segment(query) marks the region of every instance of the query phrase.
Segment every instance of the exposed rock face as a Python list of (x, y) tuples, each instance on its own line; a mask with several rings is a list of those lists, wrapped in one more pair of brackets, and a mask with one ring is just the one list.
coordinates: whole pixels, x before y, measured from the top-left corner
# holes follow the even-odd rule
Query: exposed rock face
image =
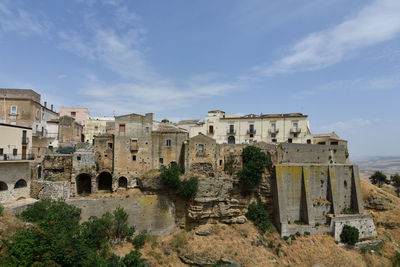
[(392, 202), (390, 199), (382, 195), (377, 195), (373, 194), (375, 195), (370, 195), (366, 201), (365, 202), (365, 207), (369, 209), (379, 210), (382, 211), (387, 210), (391, 210), (392, 208), (391, 204)]

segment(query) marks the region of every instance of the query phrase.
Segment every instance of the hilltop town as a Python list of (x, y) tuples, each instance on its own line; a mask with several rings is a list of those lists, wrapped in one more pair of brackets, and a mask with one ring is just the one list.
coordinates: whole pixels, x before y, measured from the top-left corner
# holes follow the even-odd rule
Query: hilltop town
[[(343, 228), (347, 225), (358, 229), (360, 239), (366, 241), (364, 247), (375, 243), (379, 234), (370, 213), (364, 210), (364, 201), (358, 166), (351, 163), (347, 143), (334, 132), (325, 134), (313, 134), (307, 116), (301, 113), (232, 115), (220, 110), (209, 110), (204, 120), (190, 119), (172, 122), (167, 119), (155, 121), (153, 113), (139, 114), (134, 113), (107, 118), (90, 116), (88, 108), (62, 107), (58, 112), (31, 89), (0, 89), (0, 96), (4, 106), (0, 113), (0, 203), (11, 214), (17, 214), (36, 201), (44, 199), (60, 200), (82, 209), (82, 221), (88, 220), (90, 216), (99, 216), (120, 206), (129, 214), (129, 223), (139, 230), (146, 229), (159, 236), (167, 236), (181, 229), (198, 231), (208, 225), (244, 225), (249, 223), (246, 213), (250, 204), (254, 202), (262, 203), (280, 237), (287, 239), (292, 236), (329, 234), (338, 244)], [(270, 162), (263, 171), (261, 181), (244, 194), (242, 181), (239, 176), (246, 163), (242, 155), (249, 147), (253, 147), (267, 156)], [(196, 192), (188, 198), (180, 198), (175, 191), (167, 187), (161, 178), (163, 170), (179, 165), (182, 182), (196, 177)], [(180, 259), (187, 264), (211, 265), (213, 262), (199, 263), (186, 255)]]

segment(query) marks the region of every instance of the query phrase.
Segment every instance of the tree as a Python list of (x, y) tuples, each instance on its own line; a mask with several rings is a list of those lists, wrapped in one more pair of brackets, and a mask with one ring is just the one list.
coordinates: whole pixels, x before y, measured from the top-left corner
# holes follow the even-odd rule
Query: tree
[(180, 167), (176, 164), (172, 163), (167, 167), (166, 168), (163, 164), (160, 169), (161, 171), (161, 179), (163, 183), (167, 188), (172, 189), (178, 189), (180, 185), (180, 181), (179, 177), (181, 173)]
[(392, 183), (394, 187), (396, 187), (397, 196), (400, 197), (400, 175), (397, 173), (391, 176), (391, 183)]
[(245, 215), (249, 220), (253, 221), (254, 225), (261, 231), (264, 232), (269, 229), (273, 229), (271, 222), (270, 222), (268, 214), (264, 207), (264, 205), (260, 202), (257, 203), (253, 202), (248, 206), (248, 211)]
[(342, 242), (351, 245), (353, 245), (357, 243), (359, 239), (359, 230), (355, 227), (347, 225), (344, 225), (342, 232), (340, 236)]
[(178, 191), (179, 196), (183, 198), (184, 199), (189, 199), (193, 198), (196, 194), (198, 190), (198, 178), (194, 176), (195, 177), (191, 177), (188, 179), (183, 180), (180, 184)]
[(260, 148), (252, 146), (247, 146), (249, 147), (244, 148), (242, 152), (243, 168), (239, 173), (239, 177), (241, 182), (243, 186), (244, 193), (247, 194), (261, 182), (262, 176), (266, 167), (270, 165), (270, 158), (263, 152), (262, 152)]
[(372, 184), (378, 184), (379, 187), (383, 186), (382, 185), (382, 184), (387, 182), (387, 178), (385, 174), (384, 175), (381, 171), (377, 171), (369, 178)]

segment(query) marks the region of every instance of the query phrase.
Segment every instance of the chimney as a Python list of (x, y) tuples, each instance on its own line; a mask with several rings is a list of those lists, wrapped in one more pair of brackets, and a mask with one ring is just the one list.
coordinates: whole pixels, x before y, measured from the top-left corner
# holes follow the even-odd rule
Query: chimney
[(45, 100), (44, 105), (44, 107), (47, 108), (47, 102)]
[(51, 111), (53, 111), (53, 104), (51, 104)]

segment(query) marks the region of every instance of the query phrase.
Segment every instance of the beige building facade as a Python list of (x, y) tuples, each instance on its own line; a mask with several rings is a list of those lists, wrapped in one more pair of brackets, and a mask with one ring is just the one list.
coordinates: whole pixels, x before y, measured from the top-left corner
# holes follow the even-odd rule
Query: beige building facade
[(300, 113), (276, 114), (264, 114), (258, 115), (252, 114), (241, 116), (230, 115), (220, 110), (208, 111), (208, 114), (203, 122), (198, 122), (191, 125), (185, 124), (189, 129), (189, 137), (193, 137), (201, 133), (215, 139), (218, 144), (246, 144), (254, 142), (279, 143), (304, 143), (311, 144), (313, 137), (310, 130), (309, 122), (307, 116)]
[(28, 127), (13, 125), (6, 124), (0, 123), (0, 160), (25, 160), (33, 158), (32, 151), (32, 129)]
[(94, 136), (99, 135), (109, 134), (113, 134), (114, 126), (114, 118), (110, 118), (104, 117), (100, 118), (90, 117), (86, 122), (86, 134), (85, 138), (87, 142), (92, 144), (94, 139)]
[(68, 116), (74, 118), (75, 121), (83, 126), (83, 133), (85, 136), (86, 132), (86, 123), (89, 117), (89, 112), (87, 108), (73, 107), (61, 107), (60, 110), (60, 116)]

